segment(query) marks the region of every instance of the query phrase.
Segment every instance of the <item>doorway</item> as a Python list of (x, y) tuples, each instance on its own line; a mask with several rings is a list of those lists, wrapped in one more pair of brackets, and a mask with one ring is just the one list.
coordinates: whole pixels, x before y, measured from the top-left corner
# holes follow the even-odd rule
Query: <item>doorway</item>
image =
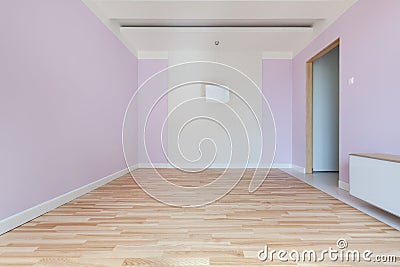
[(306, 173), (311, 173), (320, 171), (339, 172), (339, 42), (339, 38), (332, 43), (308, 61), (307, 62), (307, 92), (306, 96), (307, 100), (306, 137)]

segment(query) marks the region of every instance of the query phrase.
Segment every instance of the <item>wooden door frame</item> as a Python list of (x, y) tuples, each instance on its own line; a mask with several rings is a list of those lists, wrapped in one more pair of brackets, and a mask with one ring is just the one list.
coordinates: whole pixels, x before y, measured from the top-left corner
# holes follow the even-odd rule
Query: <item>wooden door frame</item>
[(306, 173), (313, 173), (313, 62), (330, 52), (332, 50), (340, 45), (340, 38), (338, 38), (311, 58), (306, 62)]

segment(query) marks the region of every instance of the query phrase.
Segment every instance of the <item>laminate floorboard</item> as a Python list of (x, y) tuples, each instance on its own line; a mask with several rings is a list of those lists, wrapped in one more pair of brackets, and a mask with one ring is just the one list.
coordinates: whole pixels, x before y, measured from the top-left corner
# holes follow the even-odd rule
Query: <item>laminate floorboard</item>
[[(155, 200), (142, 191), (129, 174), (121, 177), (93, 191), (39, 217), (1, 236), (0, 237), (0, 266), (146, 266), (322, 266), (381, 266), (377, 263), (333, 262), (328, 259), (321, 263), (309, 262), (282, 262), (278, 260), (262, 262), (257, 258), (257, 252), (267, 244), (270, 249), (292, 251), (337, 249), (336, 241), (341, 238), (347, 241), (349, 250), (370, 250), (376, 255), (397, 255), (397, 263), (387, 264), (391, 266), (400, 266), (400, 232), (277, 169), (273, 169), (260, 188), (254, 193), (249, 193), (248, 188), (252, 170), (248, 170), (234, 189), (224, 197), (213, 204), (196, 208), (185, 208), (168, 206)], [(194, 177), (174, 169), (158, 169), (171, 181), (181, 185), (198, 185), (210, 182), (222, 172), (217, 169), (210, 169)], [(144, 179), (152, 173), (146, 169), (137, 169), (133, 174), (139, 179)]]

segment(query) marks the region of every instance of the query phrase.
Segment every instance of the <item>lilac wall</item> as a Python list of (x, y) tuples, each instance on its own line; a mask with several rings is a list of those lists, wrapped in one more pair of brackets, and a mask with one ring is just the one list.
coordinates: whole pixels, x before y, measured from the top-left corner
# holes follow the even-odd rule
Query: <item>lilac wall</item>
[(262, 87), (263, 93), (269, 102), (275, 120), (277, 137), (276, 140), (276, 151), (274, 164), (290, 164), (292, 161), (292, 60), (279, 60), (269, 59), (267, 60), (263, 60), (262, 69)]
[[(277, 148), (274, 164), (290, 164), (292, 159), (292, 73), (292, 60), (263, 60), (263, 92), (270, 104), (274, 116), (277, 129)], [(138, 154), (138, 163), (149, 163), (143, 144), (144, 134), (143, 130), (148, 111), (151, 105), (167, 90), (168, 84), (168, 77), (166, 76), (156, 79), (155, 83), (150, 87), (141, 88), (138, 105), (139, 109)], [(153, 115), (149, 117), (146, 132), (148, 153), (150, 158), (153, 163), (168, 163), (161, 149), (160, 133), (162, 125), (168, 112), (168, 102), (166, 97), (156, 105)], [(168, 59), (140, 59), (138, 62), (138, 80), (140, 85), (147, 79), (154, 74), (168, 67)], [(167, 148), (167, 137), (164, 140), (164, 147)], [(165, 134), (168, 134), (168, 129), (164, 128)]]
[(0, 123), (0, 168), (1, 172), (0, 203), (0, 219), (7, 217), (89, 183), (126, 168), (123, 157), (121, 142), (121, 129), (124, 112), (129, 99), (137, 85), (137, 60), (121, 43), (88, 9), (80, 0), (43, 0), (33, 1), (3, 0), (0, 12), (0, 22), (2, 29), (0, 48)]
[[(296, 57), (293, 62), (293, 163), (305, 167), (305, 62), (311, 57), (337, 38), (341, 37), (340, 52), (340, 148), (340, 180), (348, 183), (348, 154), (354, 152), (376, 152), (400, 154), (400, 129), (399, 118), (400, 110), (398, 102), (400, 98), (399, 82), (398, 78), (399, 62), (400, 32), (398, 28), (400, 21), (398, 13), (400, 9), (400, 0), (383, 0), (378, 3), (374, 0), (360, 0)], [(346, 83), (350, 77), (355, 77), (355, 84), (350, 86)]]
[[(157, 75), (149, 82), (144, 85), (140, 90), (138, 106), (138, 113), (139, 117), (138, 122), (138, 163), (145, 163), (167, 163), (167, 160), (163, 152), (161, 144), (161, 130), (168, 113), (168, 99), (167, 95), (161, 99), (158, 103), (156, 101), (168, 90), (168, 73), (165, 71)], [(168, 67), (168, 59), (140, 59), (138, 62), (138, 75), (139, 87), (150, 77)], [(166, 151), (168, 147), (167, 143), (168, 125), (166, 122), (164, 127), (163, 144)], [(144, 144), (144, 136), (146, 137), (147, 156)], [(143, 132), (146, 120), (147, 118), (146, 133)], [(156, 104), (148, 117), (148, 114), (155, 102)]]

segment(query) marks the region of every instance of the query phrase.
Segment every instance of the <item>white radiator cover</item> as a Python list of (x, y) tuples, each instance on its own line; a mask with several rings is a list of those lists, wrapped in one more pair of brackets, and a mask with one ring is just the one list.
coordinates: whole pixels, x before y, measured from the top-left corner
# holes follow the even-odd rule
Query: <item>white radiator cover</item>
[(390, 161), (375, 159), (353, 155), (350, 155), (349, 163), (350, 169), (349, 177), (350, 185), (350, 194), (367, 202), (400, 217), (400, 163)]

